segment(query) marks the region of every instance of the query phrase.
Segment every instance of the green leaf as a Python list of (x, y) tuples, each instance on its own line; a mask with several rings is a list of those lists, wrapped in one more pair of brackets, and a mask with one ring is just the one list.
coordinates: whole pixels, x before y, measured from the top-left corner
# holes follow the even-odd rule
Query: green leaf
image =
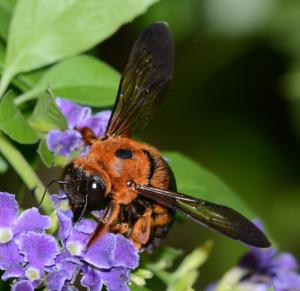
[(5, 55), (5, 48), (4, 44), (0, 41), (0, 72), (1, 72), (3, 67)]
[(39, 147), (37, 151), (46, 167), (51, 168), (53, 165), (54, 155), (48, 148), (45, 139), (42, 139), (40, 142)]
[[(47, 70), (44, 68), (26, 73), (20, 74), (15, 78), (12, 81), (13, 85), (14, 85), (23, 92), (27, 92), (27, 91), (32, 89), (38, 82), (41, 78), (45, 72)], [(16, 101), (17, 97), (14, 102), (17, 105)]]
[(53, 66), (45, 73), (33, 89), (17, 98), (15, 101), (18, 104), (36, 97), (43, 92), (47, 86), (50, 86), (56, 96), (60, 96), (77, 102), (93, 106), (104, 107), (113, 104), (117, 93), (120, 77), (119, 73), (109, 66), (93, 57), (85, 55), (81, 55), (79, 56), (71, 57)]
[(211, 173), (189, 158), (181, 154), (174, 152), (164, 152), (164, 155), (170, 160), (169, 164), (175, 175), (177, 186), (179, 192), (212, 202), (228, 206), (239, 211), (241, 213), (245, 215), (250, 219), (255, 218), (254, 214), (230, 188), (221, 180), (218, 177)]
[(67, 122), (64, 116), (59, 109), (55, 102), (53, 97), (48, 93), (44, 93), (39, 99), (29, 120), (30, 125), (36, 130), (40, 132), (47, 132), (53, 129), (66, 130), (67, 128)]
[(48, 149), (45, 138), (41, 139), (41, 140), (37, 151), (43, 162), (46, 167), (51, 168), (56, 166), (60, 167), (64, 167), (69, 161), (79, 156), (75, 154), (77, 153), (72, 153), (71, 157), (70, 158), (62, 156), (57, 156), (52, 152)]
[(32, 129), (23, 115), (13, 103), (14, 95), (12, 92), (8, 92), (1, 101), (0, 106), (0, 129), (8, 135), (12, 139), (20, 143), (25, 144), (30, 144), (34, 143), (38, 141), (38, 136), (36, 132)]
[(13, 10), (15, 4), (15, 0), (0, 0), (0, 37), (4, 40), (6, 40), (8, 33), (9, 26)]
[(6, 172), (7, 168), (8, 170), (8, 165), (6, 161), (0, 156), (0, 172), (1, 174), (5, 172)]
[(196, 249), (191, 253), (185, 257), (175, 272), (172, 272), (168, 286), (167, 291), (183, 291), (192, 290), (191, 288), (196, 281), (199, 274), (198, 268), (203, 265), (203, 264), (207, 259), (212, 245), (212, 241), (208, 241), (200, 247)]
[(107, 1), (91, 0), (38, 0), (19, 0), (16, 5), (10, 27), (4, 74), (0, 84), (0, 96), (2, 96), (10, 81), (14, 76), (21, 72), (29, 71), (55, 62), (72, 55), (88, 50), (111, 35), (122, 25), (130, 21), (142, 13), (157, 0), (111, 0)]

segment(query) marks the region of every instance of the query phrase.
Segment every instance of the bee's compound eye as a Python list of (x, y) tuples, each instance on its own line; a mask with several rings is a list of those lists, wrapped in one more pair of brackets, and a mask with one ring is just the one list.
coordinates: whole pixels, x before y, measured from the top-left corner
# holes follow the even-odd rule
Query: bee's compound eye
[(132, 151), (128, 149), (120, 149), (116, 151), (115, 155), (117, 158), (124, 159), (131, 159), (133, 155)]
[(98, 195), (104, 195), (104, 194), (106, 190), (105, 184), (101, 179), (97, 178), (95, 179), (91, 179), (87, 185), (88, 187), (89, 188), (85, 190), (91, 195), (95, 194)]

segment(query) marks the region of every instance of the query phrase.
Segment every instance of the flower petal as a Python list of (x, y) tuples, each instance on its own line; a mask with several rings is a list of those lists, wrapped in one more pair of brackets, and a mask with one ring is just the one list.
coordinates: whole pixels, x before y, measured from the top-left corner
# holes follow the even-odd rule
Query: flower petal
[(89, 116), (88, 118), (82, 120), (78, 125), (79, 128), (83, 128), (86, 127), (92, 129), (93, 133), (98, 137), (102, 137), (104, 133), (108, 123), (109, 119), (111, 115), (111, 111), (107, 110), (108, 111), (102, 111), (93, 116)]
[(108, 291), (129, 291), (128, 283), (130, 278), (129, 274), (129, 270), (125, 269), (111, 269), (113, 270), (105, 271), (101, 271), (101, 277), (104, 283), (108, 288)]
[(121, 235), (117, 234), (116, 237), (117, 238), (116, 247), (114, 255), (115, 263), (116, 261), (115, 266), (128, 268), (133, 269), (137, 267), (138, 266), (139, 258), (136, 248), (130, 240)]
[(75, 258), (70, 256), (68, 252), (63, 250), (62, 253), (57, 256), (55, 260), (56, 264), (48, 269), (47, 268), (48, 274), (46, 281), (47, 285), (49, 291), (53, 290), (57, 291), (58, 290), (62, 290), (68, 285), (68, 291), (70, 287), (69, 283), (73, 283), (74, 282), (78, 273), (82, 265), (81, 261)]
[(0, 192), (0, 227), (4, 227), (11, 226), (16, 222), (18, 211), (18, 205), (15, 199), (15, 195), (7, 193), (8, 192)]
[(54, 152), (57, 155), (68, 156), (71, 152), (76, 150), (79, 151), (83, 148), (83, 143), (81, 134), (77, 131), (72, 129), (70, 129), (65, 131), (53, 130), (49, 131), (47, 135), (46, 142), (48, 147), (50, 151)]
[(37, 208), (32, 208), (27, 210), (26, 210), (20, 215), (14, 228), (14, 232), (15, 234), (19, 234), (20, 232), (29, 231), (42, 231), (49, 228), (51, 225), (51, 220), (49, 216), (43, 215), (40, 214)]
[(299, 290), (300, 282), (300, 275), (294, 272), (280, 272), (274, 277), (273, 282), (274, 290), (278, 291), (295, 290)]
[(115, 263), (114, 257), (114, 253), (116, 248), (116, 235), (115, 235), (111, 233), (107, 233), (107, 234), (103, 236), (99, 239), (94, 242), (90, 247), (82, 256), (84, 260), (85, 261), (90, 264), (99, 268), (111, 268)]
[(25, 255), (25, 260), (30, 263), (31, 266), (35, 266), (39, 267), (44, 266), (50, 266), (55, 264), (54, 260), (57, 254), (59, 253), (58, 248), (56, 241), (52, 236), (41, 233), (30, 232), (26, 233), (22, 233), (19, 240), (18, 244), (20, 249), (21, 254)]
[(18, 247), (14, 241), (11, 241), (5, 244), (0, 244), (0, 269), (5, 270), (5, 272), (2, 276), (2, 279), (5, 280), (12, 277), (20, 277), (24, 276), (24, 272), (22, 268), (21, 267), (21, 263), (25, 262), (24, 261), (23, 257), (20, 255)]
[(73, 226), (72, 219), (73, 216), (72, 211), (69, 210), (65, 211), (61, 210), (57, 210), (57, 216), (59, 223), (59, 229), (58, 233), (59, 239), (63, 242), (67, 239), (70, 234), (71, 230)]
[(250, 252), (246, 253), (241, 259), (239, 265), (244, 268), (249, 268), (257, 271), (258, 272), (262, 272), (262, 271), (270, 269), (272, 265), (272, 261), (277, 252), (277, 250), (273, 248), (262, 249), (258, 248), (252, 248)]
[(103, 283), (101, 279), (101, 273), (93, 268), (86, 266), (82, 269), (82, 271), (83, 275), (80, 282), (82, 286), (87, 287), (88, 290), (91, 291), (97, 291), (102, 289)]
[(298, 268), (298, 264), (295, 257), (291, 254), (286, 252), (284, 253), (282, 253), (273, 259), (272, 266), (273, 264), (273, 269), (278, 270), (278, 269), (288, 271), (292, 271), (297, 269)]
[(69, 275), (68, 273), (63, 270), (58, 270), (50, 273), (48, 275), (46, 279), (47, 289), (50, 291), (58, 291), (62, 290), (66, 283), (66, 281), (70, 280)]
[(56, 98), (56, 103), (64, 115), (67, 120), (69, 128), (73, 128), (77, 127), (80, 123), (91, 115), (91, 110), (89, 107), (85, 107), (75, 104), (75, 103), (65, 99), (61, 98), (57, 97), (59, 98)]
[(78, 231), (87, 234), (92, 234), (95, 229), (97, 225), (98, 224), (94, 221), (89, 219), (82, 218), (79, 222), (75, 224), (74, 228)]
[(59, 207), (63, 202), (67, 200), (67, 194), (66, 196), (65, 192), (61, 191), (57, 194), (54, 194), (50, 195), (50, 199), (53, 204), (54, 208), (59, 208)]
[(11, 290), (14, 291), (33, 291), (34, 289), (34, 288), (31, 282), (27, 280), (21, 280), (23, 281), (18, 281), (13, 285)]

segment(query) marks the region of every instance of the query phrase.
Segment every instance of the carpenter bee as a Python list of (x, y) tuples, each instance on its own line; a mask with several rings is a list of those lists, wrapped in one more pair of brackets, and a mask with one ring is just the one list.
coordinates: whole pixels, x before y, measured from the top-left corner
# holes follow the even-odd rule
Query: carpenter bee
[(89, 152), (84, 156), (76, 158), (65, 167), (62, 177), (62, 186), (68, 198), (70, 207), (74, 215), (74, 222), (78, 221), (86, 211), (95, 210), (104, 207), (103, 214), (98, 223), (96, 230), (91, 236), (87, 248), (107, 231), (122, 234), (133, 242), (137, 249), (151, 251), (154, 246), (158, 246), (168, 231), (173, 221), (175, 211), (182, 213), (194, 221), (217, 231), (229, 237), (253, 246), (262, 248), (269, 247), (270, 243), (262, 231), (246, 218), (231, 208), (202, 200), (177, 192), (174, 177), (167, 163), (155, 147), (134, 140), (130, 137), (139, 128), (143, 127), (150, 121), (164, 99), (164, 92), (172, 78), (174, 67), (174, 46), (167, 23), (157, 22), (148, 27), (138, 38), (132, 49), (120, 83), (114, 107), (104, 134), (102, 138), (95, 137), (91, 129), (85, 128), (81, 130), (85, 142), (91, 146)]

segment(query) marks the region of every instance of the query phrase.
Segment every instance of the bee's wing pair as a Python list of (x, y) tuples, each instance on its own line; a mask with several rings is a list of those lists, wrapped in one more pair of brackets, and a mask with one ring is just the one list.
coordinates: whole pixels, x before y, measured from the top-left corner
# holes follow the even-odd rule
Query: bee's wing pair
[[(172, 78), (174, 66), (174, 47), (171, 35), (168, 26), (164, 23), (155, 23), (145, 30), (136, 41), (131, 52), (124, 72), (121, 80), (116, 102), (105, 133), (105, 137), (129, 137), (137, 127), (144, 127), (149, 121), (157, 110), (163, 99), (162, 91), (166, 89)], [(236, 239), (253, 246), (260, 247), (269, 247), (270, 243), (262, 231), (251, 222), (233, 209), (181, 194), (151, 187), (135, 184), (135, 191), (141, 195), (154, 200), (170, 208), (183, 213), (196, 222), (209, 227), (231, 238)]]

